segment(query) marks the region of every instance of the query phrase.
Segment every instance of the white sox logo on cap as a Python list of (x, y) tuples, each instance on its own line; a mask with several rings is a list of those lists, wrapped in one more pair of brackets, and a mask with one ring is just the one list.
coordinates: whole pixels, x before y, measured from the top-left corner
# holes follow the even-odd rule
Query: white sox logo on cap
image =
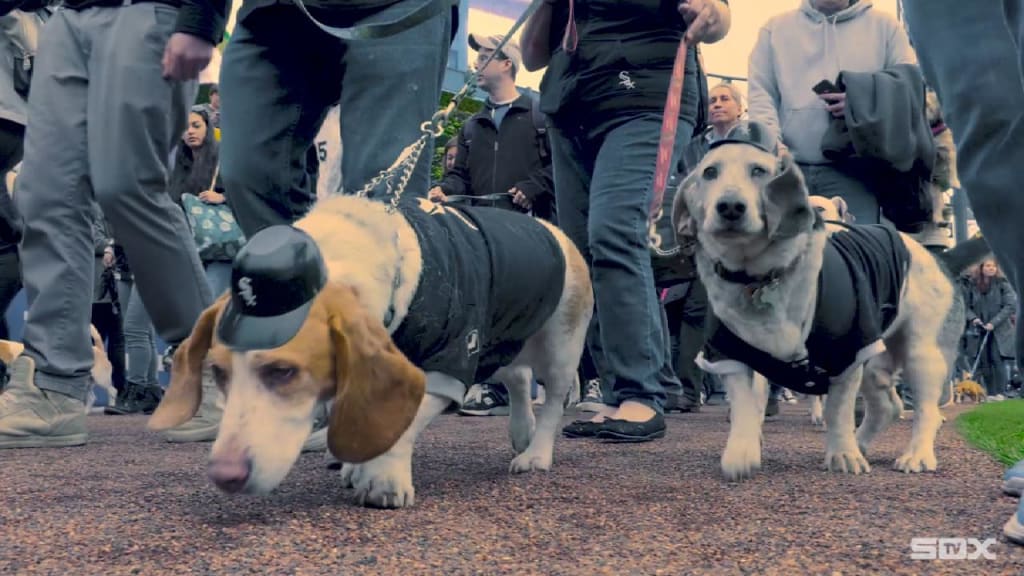
[(252, 282), (251, 278), (244, 276), (238, 280), (238, 294), (244, 301), (247, 307), (252, 307), (256, 305), (257, 301), (256, 296), (252, 288)]

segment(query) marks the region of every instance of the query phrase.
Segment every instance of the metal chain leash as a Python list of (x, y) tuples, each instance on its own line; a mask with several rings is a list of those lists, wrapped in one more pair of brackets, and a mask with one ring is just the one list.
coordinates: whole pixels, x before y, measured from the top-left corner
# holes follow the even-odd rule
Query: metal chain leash
[(460, 89), (445, 107), (434, 114), (431, 119), (421, 124), (420, 129), (421, 135), (411, 144), (403, 149), (391, 166), (380, 172), (354, 194), (358, 197), (365, 197), (383, 185), (385, 195), (390, 197), (388, 212), (394, 212), (397, 208), (401, 197), (424, 151), (432, 140), (442, 135), (451, 115), (475, 89), (476, 81), (479, 75), (501, 51), (509, 40), (545, 0), (533, 0), (486, 60), (471, 72)]

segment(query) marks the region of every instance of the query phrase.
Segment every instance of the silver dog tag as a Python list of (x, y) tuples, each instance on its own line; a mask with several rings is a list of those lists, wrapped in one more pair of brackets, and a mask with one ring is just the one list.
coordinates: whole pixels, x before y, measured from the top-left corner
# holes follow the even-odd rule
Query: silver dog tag
[(752, 300), (757, 307), (764, 309), (771, 309), (780, 305), (782, 301), (782, 292), (780, 289), (780, 283), (776, 280), (755, 289), (752, 295)]

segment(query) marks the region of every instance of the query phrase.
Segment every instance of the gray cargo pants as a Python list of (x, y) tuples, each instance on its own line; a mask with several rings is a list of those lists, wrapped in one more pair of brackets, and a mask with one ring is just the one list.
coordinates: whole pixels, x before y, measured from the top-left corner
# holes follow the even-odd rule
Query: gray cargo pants
[(195, 82), (179, 83), (162, 79), (161, 58), (177, 17), (177, 9), (163, 4), (142, 3), (123, 7), (98, 7), (77, 11), (60, 8), (46, 24), (41, 37), (31, 89), (23, 165), (16, 186), (15, 199), (26, 223), (21, 253), (28, 308), (24, 339), (27, 353), (36, 361), (36, 386), (85, 400), (93, 361), (89, 332), (94, 266), (90, 202), (96, 198), (122, 243), (142, 298), (159, 334), (169, 343), (177, 343), (187, 337), (197, 317), (213, 301), (185, 217), (166, 194), (167, 163), (172, 148), (180, 139), (196, 88)]

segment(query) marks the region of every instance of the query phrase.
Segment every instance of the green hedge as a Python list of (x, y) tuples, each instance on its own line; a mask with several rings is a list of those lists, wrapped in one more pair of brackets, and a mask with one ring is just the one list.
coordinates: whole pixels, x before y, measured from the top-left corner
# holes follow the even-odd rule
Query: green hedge
[[(439, 181), (443, 174), (443, 168), (444, 146), (452, 137), (456, 135), (465, 121), (482, 108), (482, 102), (466, 97), (449, 117), (449, 122), (444, 128), (444, 133), (435, 139), (435, 147), (433, 155), (431, 173), (433, 182)], [(455, 94), (443, 92), (438, 109), (446, 108)]]

